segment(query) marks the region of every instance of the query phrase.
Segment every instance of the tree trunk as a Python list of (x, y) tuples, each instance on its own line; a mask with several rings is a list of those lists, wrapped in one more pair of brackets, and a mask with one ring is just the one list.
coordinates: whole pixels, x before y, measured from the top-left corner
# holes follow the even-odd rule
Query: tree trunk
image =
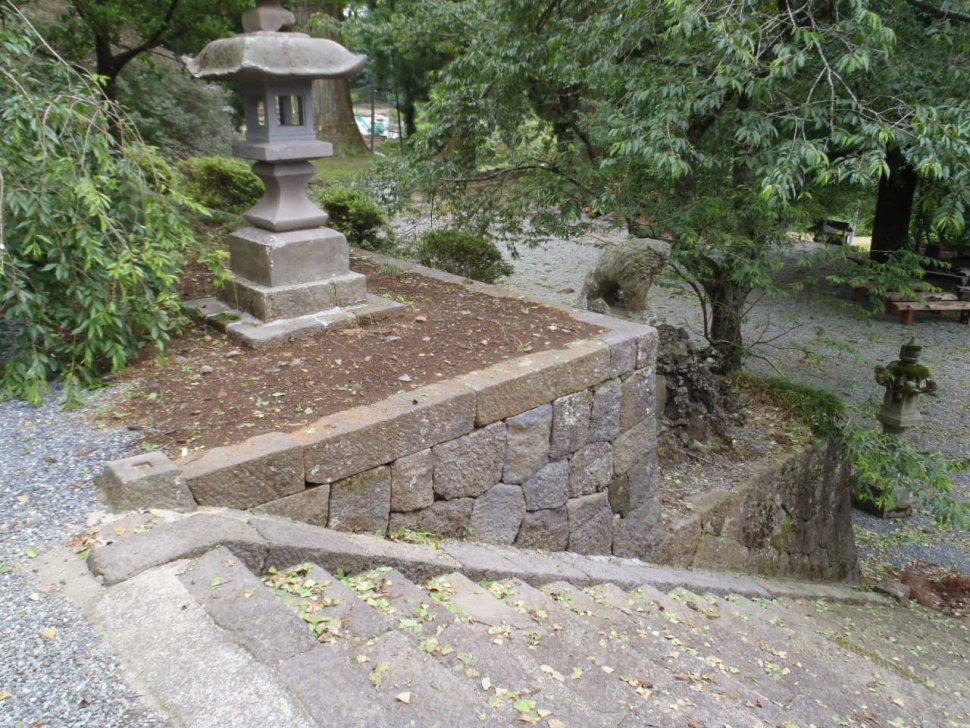
[(905, 248), (909, 240), (909, 230), (918, 179), (916, 172), (909, 164), (898, 147), (892, 147), (887, 152), (887, 163), (889, 167), (889, 175), (880, 177), (873, 229), (870, 258), (879, 262), (885, 262), (891, 252)]
[[(334, 154), (340, 156), (355, 156), (368, 153), (367, 147), (356, 124), (350, 92), (350, 81), (345, 79), (315, 81), (313, 85), (313, 101), (315, 109), (315, 123), (318, 139), (330, 142), (334, 145)], [(341, 20), (341, 4), (316, 0), (303, 0), (294, 3), (293, 11), (298, 24), (305, 24), (313, 13), (322, 12)]]
[(745, 302), (749, 291), (731, 280), (726, 270), (717, 268), (713, 277), (701, 279), (700, 282), (708, 299), (711, 319), (708, 331), (708, 340), (719, 356), (719, 371), (724, 373), (740, 369), (742, 362), (743, 343), (742, 338), (742, 321)]

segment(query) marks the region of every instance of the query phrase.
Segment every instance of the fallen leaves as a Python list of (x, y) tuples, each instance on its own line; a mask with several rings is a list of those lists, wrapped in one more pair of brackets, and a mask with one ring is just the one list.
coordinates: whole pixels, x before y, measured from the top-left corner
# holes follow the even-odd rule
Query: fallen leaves
[(52, 640), (56, 639), (58, 632), (55, 627), (47, 627), (40, 630), (40, 634), (43, 638), (48, 640)]

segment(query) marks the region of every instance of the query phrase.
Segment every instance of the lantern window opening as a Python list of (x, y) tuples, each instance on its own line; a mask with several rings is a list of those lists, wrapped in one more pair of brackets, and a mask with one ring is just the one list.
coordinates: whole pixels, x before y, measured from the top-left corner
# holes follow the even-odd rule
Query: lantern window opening
[(266, 108), (263, 100), (258, 100), (256, 107), (256, 123), (258, 127), (265, 128), (267, 124)]
[(279, 126), (295, 126), (300, 127), (304, 125), (304, 96), (291, 94), (289, 95), (281, 95), (277, 97), (277, 118)]

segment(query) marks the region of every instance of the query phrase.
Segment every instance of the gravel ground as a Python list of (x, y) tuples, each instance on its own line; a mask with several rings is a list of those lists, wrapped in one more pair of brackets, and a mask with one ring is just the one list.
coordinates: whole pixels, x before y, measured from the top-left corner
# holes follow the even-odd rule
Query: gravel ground
[[(138, 697), (122, 682), (118, 661), (72, 603), (58, 593), (58, 585), (41, 585), (31, 578), (33, 556), (51, 542), (63, 542), (66, 537), (85, 528), (91, 513), (98, 510), (92, 479), (105, 462), (128, 454), (133, 432), (92, 428), (82, 412), (65, 412), (58, 407), (56, 395), (36, 409), (19, 400), (0, 403), (0, 698), (0, 726), (99, 727), (153, 728), (168, 724), (143, 709)], [(88, 407), (96, 407), (100, 396), (90, 398)]]
[[(58, 585), (38, 585), (30, 577), (33, 552), (83, 529), (98, 509), (92, 479), (105, 462), (131, 453), (133, 434), (123, 430), (96, 429), (84, 417), (96, 408), (103, 395), (93, 394), (82, 412), (62, 412), (54, 396), (38, 409), (19, 401), (0, 402), (0, 726), (96, 726), (100, 728), (153, 728), (167, 723), (148, 710), (122, 680), (117, 660), (76, 609), (58, 594)], [(924, 320), (905, 330), (896, 320), (863, 318), (856, 306), (803, 293), (759, 302), (748, 329), (750, 337), (767, 323), (768, 335), (782, 334), (769, 353), (774, 363), (787, 376), (832, 388), (858, 403), (878, 394), (871, 366), (895, 359), (900, 344), (916, 333), (924, 347), (925, 359), (939, 381), (942, 396), (927, 407), (933, 422), (922, 430), (926, 445), (954, 455), (970, 455), (970, 331), (952, 320)], [(514, 288), (575, 305), (585, 273), (600, 254), (604, 240), (594, 235), (574, 241), (556, 241), (538, 249), (523, 248), (510, 283)], [(902, 539), (888, 554), (896, 564), (917, 558), (970, 573), (970, 541), (965, 534), (938, 536), (923, 517), (890, 523), (857, 513), (856, 524), (876, 546)], [(677, 284), (665, 280), (653, 290), (647, 319), (700, 330), (693, 299)], [(854, 352), (824, 345), (822, 359), (807, 358), (798, 347), (821, 334), (853, 344)], [(958, 484), (964, 497), (970, 494), (969, 475)], [(804, 324), (784, 334), (797, 320)]]

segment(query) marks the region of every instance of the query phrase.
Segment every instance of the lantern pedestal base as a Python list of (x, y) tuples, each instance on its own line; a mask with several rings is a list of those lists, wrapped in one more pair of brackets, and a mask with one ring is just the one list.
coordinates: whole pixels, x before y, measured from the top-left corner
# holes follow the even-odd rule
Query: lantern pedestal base
[(254, 347), (327, 329), (357, 326), (388, 318), (404, 308), (404, 304), (391, 301), (381, 297), (368, 294), (362, 303), (344, 308), (335, 308), (297, 317), (280, 319), (268, 322), (260, 320), (248, 313), (234, 308), (223, 301), (213, 297), (190, 302), (185, 306), (193, 315), (244, 344)]

